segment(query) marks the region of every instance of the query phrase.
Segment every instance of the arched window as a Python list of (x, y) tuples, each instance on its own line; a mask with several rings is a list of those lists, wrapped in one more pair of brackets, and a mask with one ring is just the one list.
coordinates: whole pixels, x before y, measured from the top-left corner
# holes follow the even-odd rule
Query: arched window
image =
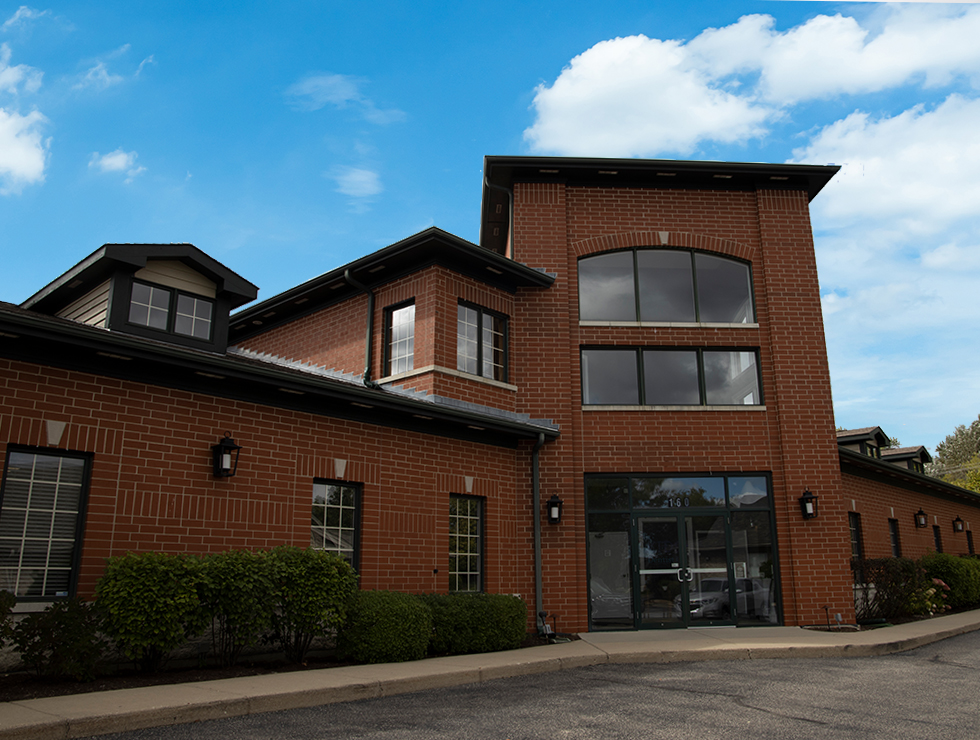
[(749, 264), (733, 259), (687, 250), (641, 248), (600, 254), (582, 258), (578, 265), (580, 321), (596, 321), (706, 323), (755, 323)]

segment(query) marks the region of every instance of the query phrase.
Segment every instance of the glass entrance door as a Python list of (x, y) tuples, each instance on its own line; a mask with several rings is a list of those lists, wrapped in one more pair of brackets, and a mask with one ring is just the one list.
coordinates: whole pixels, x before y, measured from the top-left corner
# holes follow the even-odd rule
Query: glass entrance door
[(724, 514), (636, 516), (637, 550), (637, 599), (639, 627), (663, 627), (734, 623), (729, 599), (730, 587), (728, 548)]

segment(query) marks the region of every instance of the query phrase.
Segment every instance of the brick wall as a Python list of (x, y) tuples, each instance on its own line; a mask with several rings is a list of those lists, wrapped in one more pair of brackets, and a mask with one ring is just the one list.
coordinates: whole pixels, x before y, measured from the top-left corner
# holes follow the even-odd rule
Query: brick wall
[[(533, 566), (527, 525), (530, 515), (530, 452), (487, 446), (374, 426), (0, 359), (0, 461), (9, 444), (49, 447), (46, 421), (66, 422), (67, 427), (53, 448), (94, 454), (78, 594), (90, 597), (107, 557), (133, 551), (205, 553), (232, 548), (267, 548), (281, 544), (309, 545), (313, 478), (339, 479), (335, 460), (346, 461), (342, 480), (362, 484), (361, 587), (416, 591), (447, 590), (449, 495), (466, 492), (485, 499), (485, 570), (487, 591), (523, 594), (533, 601)], [(211, 448), (227, 430), (243, 448), (236, 477), (216, 480), (211, 473)], [(474, 479), (467, 492), (466, 477)]]

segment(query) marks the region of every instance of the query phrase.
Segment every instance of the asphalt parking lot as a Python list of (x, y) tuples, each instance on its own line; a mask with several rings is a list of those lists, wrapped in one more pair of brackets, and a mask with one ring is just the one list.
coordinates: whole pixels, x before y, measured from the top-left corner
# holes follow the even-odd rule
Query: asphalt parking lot
[(118, 740), (194, 740), (294, 738), (361, 738), (393, 740), (408, 738), (507, 740), (574, 738), (580, 740), (630, 738), (684, 740), (852, 738), (913, 738), (974, 739), (980, 737), (980, 632), (972, 632), (900, 654), (863, 658), (770, 659), (658, 664), (601, 665), (382, 698), (137, 731), (110, 736)]

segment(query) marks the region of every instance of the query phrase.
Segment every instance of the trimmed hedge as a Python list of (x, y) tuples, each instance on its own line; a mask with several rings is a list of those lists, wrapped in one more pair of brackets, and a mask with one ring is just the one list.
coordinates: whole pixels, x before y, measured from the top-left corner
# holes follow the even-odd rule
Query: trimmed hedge
[(108, 645), (101, 635), (102, 621), (96, 607), (77, 598), (52, 603), (41, 612), (31, 613), (19, 622), (13, 630), (13, 639), (25, 665), (40, 677), (70, 678), (79, 681), (92, 681), (96, 678), (98, 664)]
[(418, 595), (385, 591), (360, 591), (356, 596), (349, 611), (347, 624), (338, 632), (338, 646), (341, 657), (362, 663), (384, 663), (417, 660), (425, 657), (432, 632), (432, 612)]
[(527, 608), (523, 600), (515, 596), (496, 594), (431, 594), (421, 597), (432, 612), (433, 628), (428, 653), (435, 655), (447, 655), (489, 652), (519, 648), (526, 636)]

